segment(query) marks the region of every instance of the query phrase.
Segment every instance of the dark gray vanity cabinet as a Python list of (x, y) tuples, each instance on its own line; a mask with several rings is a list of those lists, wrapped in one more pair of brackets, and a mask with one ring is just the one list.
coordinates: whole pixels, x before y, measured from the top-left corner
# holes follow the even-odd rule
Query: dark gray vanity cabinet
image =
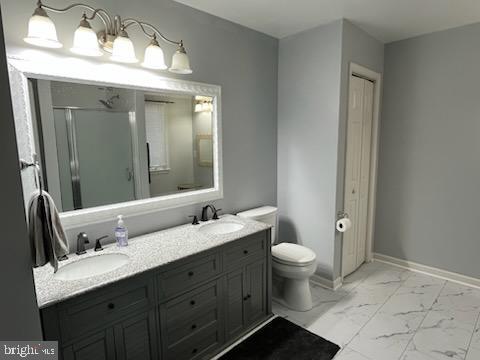
[(109, 359), (128, 360), (141, 360), (158, 359), (158, 352), (156, 348), (156, 338), (157, 332), (156, 330), (155, 311), (150, 311), (135, 315), (101, 331), (76, 340), (70, 345), (63, 348), (63, 358), (66, 360), (104, 360)]
[(45, 340), (58, 340), (61, 356), (65, 360), (188, 360), (208, 358), (239, 337), (251, 328), (271, 315), (271, 290), (270, 230), (266, 230), (144, 273), (114, 283), (107, 286), (42, 309), (41, 314)]
[(262, 318), (271, 310), (267, 310), (268, 301), (267, 297), (269, 280), (268, 281), (267, 267), (269, 263), (264, 255), (270, 245), (263, 237), (256, 234), (243, 243), (237, 244), (228, 250), (225, 255), (229, 269), (235, 269), (228, 272), (226, 278), (226, 300), (225, 323), (227, 336), (233, 338), (237, 336), (257, 321)]
[(112, 327), (93, 334), (70, 345), (63, 348), (62, 352), (64, 360), (102, 360), (115, 358), (115, 352), (116, 354), (115, 346), (114, 333)]

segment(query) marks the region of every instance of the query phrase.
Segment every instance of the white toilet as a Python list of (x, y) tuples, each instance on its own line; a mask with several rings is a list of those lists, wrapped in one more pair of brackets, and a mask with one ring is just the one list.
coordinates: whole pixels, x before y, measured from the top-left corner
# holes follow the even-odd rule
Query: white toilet
[(314, 273), (316, 269), (316, 256), (314, 252), (308, 248), (300, 245), (289, 243), (282, 243), (275, 245), (275, 237), (277, 222), (277, 208), (270, 206), (265, 206), (238, 213), (237, 216), (251, 219), (272, 225), (272, 260), (273, 274), (283, 279), (283, 285), (282, 294), (285, 305), (294, 310), (299, 311), (309, 311), (312, 307), (312, 299), (310, 289), (309, 279)]

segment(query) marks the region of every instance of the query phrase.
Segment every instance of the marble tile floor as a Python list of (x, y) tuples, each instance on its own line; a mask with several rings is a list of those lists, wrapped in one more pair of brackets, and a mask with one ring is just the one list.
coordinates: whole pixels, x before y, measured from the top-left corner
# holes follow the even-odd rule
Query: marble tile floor
[(273, 312), (339, 345), (342, 349), (334, 360), (480, 360), (480, 289), (472, 288), (377, 262), (373, 262), (365, 265), (345, 279), (342, 288), (334, 292), (312, 283), (312, 295), (314, 302), (314, 308), (307, 312), (295, 312), (277, 302), (273, 302)]

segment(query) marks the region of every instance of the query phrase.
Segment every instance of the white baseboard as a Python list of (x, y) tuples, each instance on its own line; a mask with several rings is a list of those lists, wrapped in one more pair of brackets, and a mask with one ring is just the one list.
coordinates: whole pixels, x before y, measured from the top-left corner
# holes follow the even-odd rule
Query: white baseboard
[(374, 253), (374, 261), (376, 261), (388, 264), (416, 272), (425, 274), (430, 276), (449, 281), (476, 288), (480, 288), (480, 279), (471, 277), (464, 275), (433, 267), (385, 255), (376, 253)]
[(342, 285), (342, 279), (343, 278), (339, 277), (334, 280), (327, 279), (316, 274), (314, 274), (310, 279), (312, 282), (321, 286), (332, 290), (336, 290), (340, 288)]

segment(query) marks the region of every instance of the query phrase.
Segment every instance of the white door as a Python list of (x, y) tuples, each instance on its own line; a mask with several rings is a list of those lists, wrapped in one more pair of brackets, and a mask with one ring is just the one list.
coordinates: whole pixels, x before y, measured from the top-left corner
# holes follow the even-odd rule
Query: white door
[(350, 87), (347, 128), (347, 139), (344, 200), (344, 208), (352, 223), (352, 228), (344, 233), (343, 240), (342, 276), (346, 276), (356, 270), (365, 260), (367, 233), (369, 184), (370, 178), (371, 144), (373, 109), (374, 83), (370, 81), (352, 75), (350, 79)]

